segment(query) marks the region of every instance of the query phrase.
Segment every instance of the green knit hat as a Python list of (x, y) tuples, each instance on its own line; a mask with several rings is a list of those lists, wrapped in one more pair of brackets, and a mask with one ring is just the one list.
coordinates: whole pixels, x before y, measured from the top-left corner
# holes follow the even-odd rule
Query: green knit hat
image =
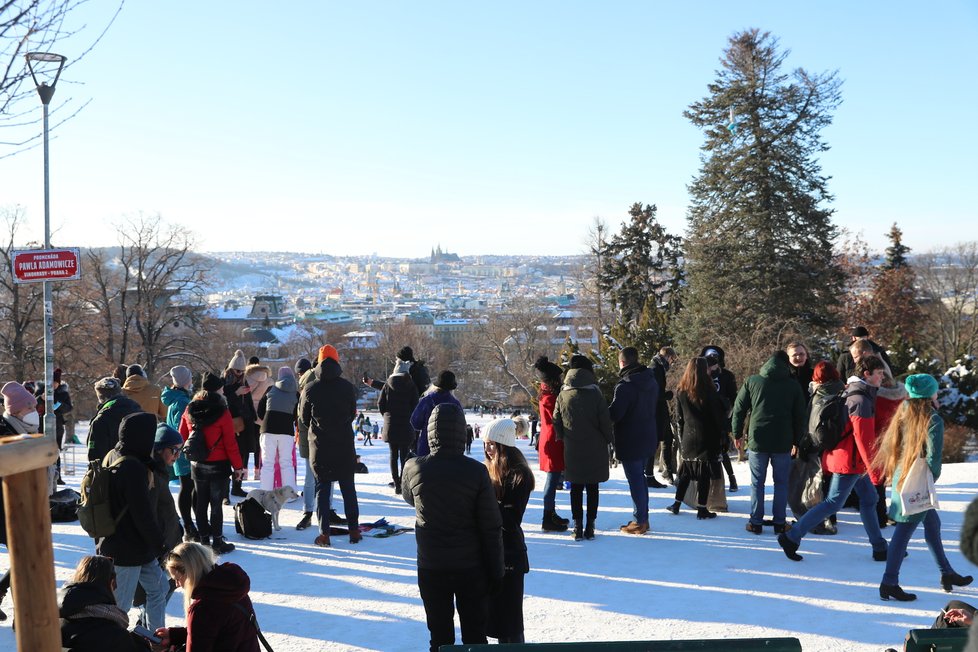
[(910, 399), (930, 398), (936, 394), (939, 388), (937, 380), (932, 375), (926, 374), (914, 374), (907, 377), (905, 383), (905, 387)]

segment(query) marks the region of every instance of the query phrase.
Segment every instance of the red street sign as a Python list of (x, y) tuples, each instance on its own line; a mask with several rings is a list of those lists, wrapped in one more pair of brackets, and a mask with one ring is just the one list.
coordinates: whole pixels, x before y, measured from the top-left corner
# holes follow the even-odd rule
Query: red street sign
[(63, 249), (35, 250), (22, 250), (13, 252), (13, 278), (15, 283), (22, 283), (48, 281), (76, 280), (80, 278), (80, 254), (78, 248), (67, 248)]

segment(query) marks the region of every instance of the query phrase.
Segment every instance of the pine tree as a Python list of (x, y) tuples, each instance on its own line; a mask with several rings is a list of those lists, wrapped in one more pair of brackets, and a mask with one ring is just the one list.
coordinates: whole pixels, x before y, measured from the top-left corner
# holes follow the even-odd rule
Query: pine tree
[(888, 234), (891, 245), (886, 249), (886, 259), (872, 277), (870, 299), (863, 320), (875, 338), (894, 353), (891, 359), (898, 370), (904, 369), (911, 360), (911, 351), (919, 340), (920, 329), (924, 321), (922, 309), (917, 301), (916, 290), (917, 280), (915, 271), (906, 258), (911, 249), (902, 243), (902, 232), (895, 223)]
[(613, 314), (612, 334), (627, 345), (637, 346), (641, 352), (646, 350), (657, 351), (660, 346), (671, 344), (670, 322), (679, 309), (679, 289), (683, 280), (681, 264), (681, 241), (678, 236), (670, 235), (656, 219), (657, 206), (634, 203), (629, 210), (630, 220), (622, 223), (620, 231), (599, 245), (601, 250), (593, 252), (600, 256), (601, 263), (597, 273), (597, 284), (604, 297), (611, 301)]
[(788, 51), (780, 51), (777, 38), (754, 29), (731, 36), (715, 80), (708, 86), (709, 95), (691, 105), (684, 115), (705, 133), (701, 169), (689, 187), (691, 199), (685, 245), (687, 285), (683, 296), (682, 333), (685, 344), (692, 347), (707, 340), (725, 342), (755, 338), (766, 329), (774, 341), (786, 325), (804, 334), (834, 325), (834, 311), (841, 298), (843, 277), (832, 252), (838, 229), (830, 222), (833, 211), (824, 206), (832, 199), (816, 156), (829, 148), (818, 133), (831, 123), (832, 112), (840, 102), (839, 82), (834, 73), (815, 75), (800, 69), (787, 73), (782, 70)]
[(906, 246), (902, 243), (902, 231), (895, 222), (887, 236), (891, 244), (885, 251), (886, 259), (883, 265), (883, 269), (895, 269), (908, 267), (909, 263), (906, 254), (910, 253), (910, 248)]

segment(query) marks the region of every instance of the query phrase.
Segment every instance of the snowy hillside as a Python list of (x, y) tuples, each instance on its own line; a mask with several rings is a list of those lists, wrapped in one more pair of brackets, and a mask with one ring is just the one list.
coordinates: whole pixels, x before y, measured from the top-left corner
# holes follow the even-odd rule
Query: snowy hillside
[[(978, 589), (971, 586), (951, 596), (941, 591), (938, 571), (918, 530), (903, 567), (901, 585), (919, 596), (915, 603), (881, 602), (876, 595), (884, 564), (874, 562), (856, 511), (840, 512), (838, 536), (807, 536), (801, 548), (803, 563), (787, 560), (767, 527), (760, 537), (743, 530), (750, 502), (747, 464), (734, 464), (742, 490), (728, 496), (731, 511), (711, 521), (698, 521), (690, 510), (674, 516), (663, 510), (673, 500), (670, 489), (651, 490), (651, 533), (638, 537), (618, 533), (618, 527), (631, 519), (630, 501), (622, 469), (613, 469), (611, 481), (602, 484), (597, 539), (576, 543), (565, 533), (551, 534), (540, 531), (542, 474), (524, 520), (531, 570), (526, 579), (526, 637), (528, 642), (798, 636), (806, 650), (870, 651), (900, 645), (908, 628), (929, 626), (938, 611), (952, 596), (978, 605)], [(233, 533), (232, 510), (225, 507), (225, 533), (238, 548), (226, 558), (244, 567), (252, 579), (251, 596), (262, 628), (275, 650), (301, 651), (342, 650), (414, 651), (427, 648), (428, 635), (416, 583), (415, 544), (413, 533), (351, 545), (342, 537), (334, 537), (333, 548), (315, 548), (316, 527), (298, 533), (293, 527), (301, 515), (301, 501), (288, 505), (280, 517), (284, 529), (267, 541), (245, 541)], [(388, 488), (388, 447), (379, 442), (374, 448), (357, 446), (371, 473), (356, 476), (363, 524), (383, 517), (399, 525), (413, 526), (413, 510)], [(963, 510), (978, 492), (978, 463), (947, 465), (938, 486), (941, 499), (944, 541), (953, 566), (964, 575), (977, 571), (959, 554), (958, 540)], [(81, 556), (92, 553), (92, 544), (76, 522), (53, 527), (58, 583), (67, 578)], [(178, 593), (168, 606), (168, 624), (182, 624), (182, 600)], [(0, 650), (15, 649), (9, 619), (0, 630)], [(558, 493), (558, 511), (569, 518), (569, 494)], [(77, 487), (85, 455), (79, 448), (76, 474), (65, 478)], [(524, 439), (519, 445), (536, 469), (536, 455)], [(477, 439), (472, 453), (481, 459), (481, 444)], [(343, 512), (337, 489), (334, 507)], [(7, 555), (0, 555), (0, 567), (7, 568)], [(13, 611), (9, 595), (3, 609)]]

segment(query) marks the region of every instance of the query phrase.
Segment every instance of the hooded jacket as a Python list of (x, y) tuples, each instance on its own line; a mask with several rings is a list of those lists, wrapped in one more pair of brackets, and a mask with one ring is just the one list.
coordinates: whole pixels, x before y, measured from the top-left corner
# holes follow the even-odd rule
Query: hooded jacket
[(182, 387), (165, 387), (161, 393), (161, 401), (167, 409), (166, 424), (177, 430), (184, 411), (192, 399), (191, 392)]
[(804, 432), (807, 413), (805, 398), (799, 385), (791, 375), (786, 355), (782, 354), (785, 359), (777, 355), (771, 357), (761, 368), (760, 373), (749, 377), (738, 393), (733, 409), (732, 420), (733, 433), (737, 439), (742, 439), (749, 412), (749, 441), (748, 446), (751, 451), (769, 453), (789, 453), (793, 445), (800, 443)]
[(842, 438), (834, 448), (823, 453), (823, 469), (832, 473), (847, 474), (864, 474), (869, 470), (871, 479), (875, 485), (881, 482), (878, 473), (875, 469), (870, 469), (872, 459), (875, 455), (877, 445), (875, 427), (875, 402), (878, 389), (855, 377), (850, 377), (844, 394), (849, 417)]
[(429, 392), (422, 396), (412, 413), (410, 419), (411, 426), (418, 434), (417, 446), (415, 451), (417, 455), (427, 455), (430, 451), (427, 436), (427, 426), (431, 413), (436, 406), (445, 403), (452, 403), (462, 407), (457, 398), (448, 390), (437, 389)]
[(570, 369), (565, 376), (563, 386), (557, 397), (553, 417), (553, 426), (557, 438), (563, 441), (565, 464), (564, 476), (567, 481), (578, 484), (593, 484), (609, 480), (609, 444), (614, 442), (612, 422), (607, 404), (597, 384), (593, 372), (587, 369)]
[(126, 418), (120, 426), (119, 442), (114, 451), (124, 460), (113, 468), (109, 478), (108, 490), (111, 512), (118, 520), (115, 531), (112, 535), (98, 540), (96, 548), (100, 555), (111, 557), (117, 566), (140, 566), (155, 560), (163, 553), (164, 536), (157, 519), (157, 489), (153, 472), (155, 463), (152, 457), (155, 436), (156, 416), (144, 413), (136, 413)]
[(61, 592), (59, 610), (61, 621), (61, 631), (62, 647), (72, 652), (147, 652), (151, 649), (148, 641), (128, 631), (128, 615), (116, 606), (115, 597), (109, 589), (90, 582), (65, 584)]
[(96, 415), (91, 422), (88, 440), (88, 461), (103, 460), (105, 455), (115, 447), (119, 439), (119, 426), (123, 418), (128, 415), (142, 410), (139, 404), (127, 396), (121, 394), (107, 400), (98, 406)]
[(483, 464), (465, 455), (466, 431), (464, 413), (459, 406), (445, 403), (434, 408), (427, 427), (430, 455), (411, 458), (405, 463), (402, 479), (402, 496), (416, 511), (417, 562), (420, 569), (443, 570), (462, 570), (483, 567), (489, 578), (500, 579), (505, 575), (500, 511), (487, 469)]
[(261, 422), (260, 432), (293, 436), (295, 432), (299, 396), (296, 378), (292, 375), (288, 375), (274, 383), (264, 394), (258, 404), (257, 414)]
[(251, 399), (256, 416), (258, 405), (267, 391), (274, 384), (271, 367), (259, 364), (251, 364), (246, 367), (244, 378), (252, 390), (248, 395)]
[(355, 471), (356, 455), (352, 423), (357, 414), (356, 403), (356, 389), (349, 381), (341, 377), (342, 367), (333, 358), (325, 358), (321, 363), (312, 369), (313, 377), (304, 387), (299, 403), (299, 418), (301, 426), (308, 429), (309, 452), (312, 469), (318, 482), (327, 482), (351, 477)]
[(553, 416), (559, 387), (553, 388), (545, 382), (541, 382), (540, 386), (538, 407), (540, 418), (540, 429), (538, 446), (540, 469), (545, 472), (562, 472), (564, 468), (564, 444), (556, 437), (553, 424)]
[(142, 411), (155, 415), (160, 420), (165, 421), (167, 417), (167, 410), (161, 400), (160, 390), (140, 374), (127, 377), (122, 387), (124, 393), (138, 403)]
[(382, 388), (378, 403), (378, 409), (383, 414), (384, 420), (382, 432), (382, 439), (392, 445), (398, 447), (411, 445), (414, 441), (416, 433), (410, 422), (411, 415), (419, 400), (419, 396), (414, 382), (408, 373), (395, 373), (389, 377)]
[(617, 458), (623, 461), (648, 460), (655, 450), (659, 440), (657, 432), (658, 428), (657, 412), (660, 395), (660, 389), (652, 371), (644, 365), (636, 364), (621, 369), (619, 382), (615, 386), (613, 399), (608, 409), (614, 426), (615, 449)]
[[(249, 595), (250, 579), (243, 569), (232, 563), (217, 564), (210, 572), (203, 576), (193, 591), (191, 604), (188, 611), (186, 628), (170, 627), (170, 641), (178, 646), (185, 643), (188, 652), (259, 652), (257, 629), (249, 622), (253, 607)], [(240, 605), (244, 611), (233, 605)]]
[(229, 410), (221, 396), (213, 392), (208, 392), (207, 398), (191, 401), (181, 418), (178, 430), (186, 442), (191, 431), (195, 429), (202, 429), (208, 449), (212, 451), (205, 462), (210, 463), (229, 461), (233, 469), (239, 469), (243, 467), (240, 451), (237, 443)]

